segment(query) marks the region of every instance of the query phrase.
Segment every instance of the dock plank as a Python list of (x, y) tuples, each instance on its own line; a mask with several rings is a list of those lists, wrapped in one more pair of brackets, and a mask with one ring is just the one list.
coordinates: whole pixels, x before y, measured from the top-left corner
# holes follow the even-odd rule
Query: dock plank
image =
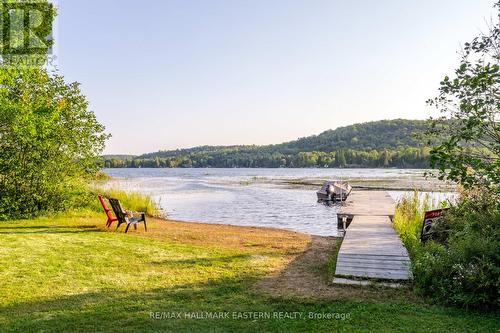
[(347, 215), (352, 219), (345, 233), (343, 241), (337, 257), (336, 275), (396, 280), (407, 280), (411, 278), (410, 267), (410, 260), (407, 251), (393, 227), (390, 217), (394, 214), (395, 202), (386, 191), (354, 191), (339, 212), (339, 215)]
[(343, 207), (341, 207), (339, 214), (374, 216), (391, 216), (394, 214), (395, 206), (395, 202), (387, 192), (383, 191), (353, 191), (345, 202)]

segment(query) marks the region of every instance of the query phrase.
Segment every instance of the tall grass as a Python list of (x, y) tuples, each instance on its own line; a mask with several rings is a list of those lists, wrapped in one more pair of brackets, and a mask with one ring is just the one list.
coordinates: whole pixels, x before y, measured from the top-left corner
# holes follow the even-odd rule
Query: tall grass
[(423, 218), (426, 210), (427, 211), (432, 204), (431, 196), (427, 193), (422, 199), (419, 191), (414, 191), (412, 194), (403, 196), (403, 197), (397, 204), (395, 214), (393, 218), (393, 226), (400, 236), (404, 244), (410, 253), (412, 255), (419, 243)]
[(143, 212), (150, 216), (163, 216), (162, 212), (158, 203), (149, 196), (141, 193), (121, 190), (122, 189), (110, 188), (102, 188), (97, 187), (90, 189), (95, 198), (91, 203), (92, 210), (100, 211), (103, 210), (96, 196), (100, 194), (108, 198), (114, 198), (119, 199), (124, 209), (130, 211)]
[(447, 206), (444, 202), (438, 203), (431, 200), (429, 196), (422, 197), (415, 191), (412, 195), (405, 196), (398, 202), (393, 221), (394, 226), (408, 250), (411, 258), (415, 289), (421, 293), (432, 297), (442, 302), (466, 308), (499, 309), (498, 292), (500, 285), (500, 274), (498, 249), (500, 248), (500, 215), (496, 202), (489, 193), (481, 192), (477, 196), (470, 193), (462, 193), (459, 201), (451, 207), (435, 227), (435, 238), (424, 244), (420, 242), (421, 228), (425, 211), (430, 208)]
[(440, 202), (432, 198), (428, 192), (424, 195), (415, 189), (415, 191), (404, 196), (398, 201), (393, 219), (393, 224), (395, 229), (398, 233), (409, 252), (410, 256), (414, 255), (417, 248), (421, 246), (420, 239), (422, 226), (424, 218), (425, 212), (431, 209), (449, 207), (450, 203), (449, 201), (442, 201)]

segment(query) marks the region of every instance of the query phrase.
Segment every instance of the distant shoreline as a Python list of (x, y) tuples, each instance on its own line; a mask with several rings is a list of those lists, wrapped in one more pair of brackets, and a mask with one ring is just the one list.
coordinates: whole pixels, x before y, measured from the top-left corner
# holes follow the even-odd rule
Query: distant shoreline
[(242, 167), (238, 166), (230, 167), (206, 166), (187, 166), (165, 167), (149, 167), (151, 166), (144, 167), (140, 166), (136, 167), (125, 166), (121, 167), (104, 167), (100, 169), (313, 169), (326, 170), (331, 169), (335, 170), (352, 169), (368, 169), (391, 170), (438, 170), (427, 167), (383, 167), (367, 166), (349, 165), (344, 167), (321, 167), (317, 166), (299, 167), (291, 167), (287, 166), (281, 167)]
[[(132, 170), (149, 170), (151, 171), (159, 169), (178, 170), (189, 172), (188, 170), (208, 170), (218, 171), (227, 170), (250, 170), (254, 171), (261, 170), (302, 170), (320, 171), (335, 170), (339, 171), (366, 170), (413, 170), (423, 173), (415, 177), (377, 177), (377, 175), (367, 178), (353, 176), (341, 175), (342, 179), (350, 182), (354, 189), (371, 190), (402, 191), (412, 191), (416, 190), (424, 192), (456, 192), (457, 188), (456, 184), (439, 180), (431, 177), (427, 178), (424, 177), (424, 171), (432, 169), (422, 169), (380, 168), (357, 168), (353, 169), (349, 168), (104, 168), (100, 170), (110, 178), (114, 178), (106, 174), (106, 170), (130, 170), (130, 172), (135, 172)], [(319, 176), (298, 176), (293, 178), (273, 177), (265, 175), (252, 176), (251, 179), (234, 177), (232, 181), (240, 185), (245, 186), (256, 184), (269, 184), (294, 188), (299, 188), (316, 189), (322, 185), (324, 181), (340, 177), (331, 175)]]

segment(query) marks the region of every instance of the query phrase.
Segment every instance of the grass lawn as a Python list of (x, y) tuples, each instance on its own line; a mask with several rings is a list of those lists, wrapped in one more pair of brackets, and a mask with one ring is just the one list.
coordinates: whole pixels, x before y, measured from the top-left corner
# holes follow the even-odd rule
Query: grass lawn
[[(415, 295), (409, 288), (396, 290), (377, 287), (330, 286), (334, 253), (338, 244), (335, 238), (313, 237), (283, 230), (188, 223), (150, 219), (150, 231), (145, 233), (142, 226), (126, 234), (105, 229), (103, 215), (76, 213), (69, 217), (58, 216), (27, 221), (0, 222), (0, 331), (31, 332), (106, 331), (127, 332), (164, 331), (187, 332), (210, 331), (288, 332), (293, 331), (402, 331), (442, 332), (475, 331), (493, 332), (500, 330), (500, 319), (493, 314), (482, 314), (429, 304)], [(219, 313), (230, 318), (206, 318), (208, 314)], [(316, 314), (316, 318), (309, 318), (310, 313)], [(261, 315), (271, 318), (252, 318)]]

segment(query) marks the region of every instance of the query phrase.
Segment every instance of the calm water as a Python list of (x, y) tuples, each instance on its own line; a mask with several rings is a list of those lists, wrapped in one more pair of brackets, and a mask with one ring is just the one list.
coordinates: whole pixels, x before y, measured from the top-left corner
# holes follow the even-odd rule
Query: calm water
[[(178, 220), (251, 226), (261, 226), (283, 228), (318, 235), (337, 235), (336, 224), (336, 206), (330, 207), (316, 203), (316, 187), (306, 186), (293, 186), (285, 182), (304, 179), (319, 181), (331, 179), (417, 179), (422, 177), (423, 170), (373, 169), (105, 169), (104, 172), (115, 178), (106, 185), (149, 194), (158, 202), (170, 218)], [(388, 192), (397, 200), (405, 192), (397, 191)], [(446, 193), (433, 194), (440, 200), (450, 196)]]

